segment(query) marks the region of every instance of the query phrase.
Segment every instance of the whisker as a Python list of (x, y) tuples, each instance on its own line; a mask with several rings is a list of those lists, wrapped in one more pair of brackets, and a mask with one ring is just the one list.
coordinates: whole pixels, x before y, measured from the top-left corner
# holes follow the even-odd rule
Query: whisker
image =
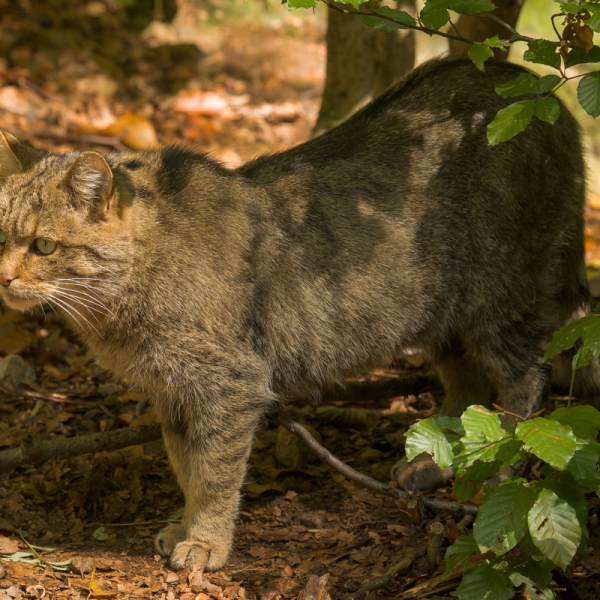
[(103, 337), (100, 333), (88, 319), (79, 311), (65, 300), (57, 298), (54, 294), (51, 294), (52, 301), (53, 301), (60, 307), (68, 313), (77, 323), (82, 329), (85, 329), (81, 324), (79, 320), (74, 316), (73, 312), (78, 314), (84, 322), (98, 334), (102, 339)]
[(51, 306), (53, 302), (57, 304), (58, 307), (65, 311), (70, 318), (74, 320), (77, 325), (82, 329), (86, 329), (81, 323), (79, 319), (71, 312), (68, 305), (64, 306), (62, 302), (53, 296), (47, 300)]
[(77, 281), (70, 279), (55, 279), (48, 282), (54, 284), (58, 287), (64, 289), (74, 288), (78, 291), (82, 291), (84, 290), (94, 295), (95, 298), (99, 300), (104, 296), (108, 296), (115, 298), (118, 294), (117, 290), (98, 285), (93, 285), (79, 281)]
[(85, 305), (89, 308), (86, 304), (90, 303), (99, 308), (102, 309), (105, 314), (112, 314), (109, 308), (98, 298), (82, 290), (71, 290), (64, 288), (56, 288), (54, 292), (63, 296), (75, 298), (81, 300), (81, 303)]

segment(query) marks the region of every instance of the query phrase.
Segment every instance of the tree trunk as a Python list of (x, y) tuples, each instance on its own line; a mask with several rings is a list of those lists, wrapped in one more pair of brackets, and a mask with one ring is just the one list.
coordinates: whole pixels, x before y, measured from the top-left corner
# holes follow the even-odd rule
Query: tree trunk
[[(414, 66), (414, 32), (402, 31), (385, 34), (363, 25), (361, 18), (330, 9), (328, 13), (326, 77), (322, 104), (313, 135), (318, 135), (336, 126), (373, 98), (380, 94)], [(338, 4), (337, 6), (348, 12), (356, 12), (351, 6)]]
[[(467, 15), (462, 15), (456, 24), (457, 31), (464, 37), (476, 41), (481, 41), (497, 35), (501, 39), (507, 39), (512, 36), (511, 32), (504, 26), (489, 18)], [(492, 13), (514, 28), (517, 22), (524, 0), (493, 0), (497, 8)], [(452, 57), (467, 57), (471, 44), (455, 40), (449, 40), (449, 52)], [(499, 60), (506, 60), (509, 53), (498, 49), (494, 49), (494, 57)]]
[[(373, 97), (379, 96), (406, 74), (415, 67), (415, 32), (411, 30), (399, 30), (388, 34), (376, 31), (375, 40), (376, 45), (375, 49), (374, 80)], [(400, 1), (397, 6), (409, 13), (414, 12), (413, 5)]]

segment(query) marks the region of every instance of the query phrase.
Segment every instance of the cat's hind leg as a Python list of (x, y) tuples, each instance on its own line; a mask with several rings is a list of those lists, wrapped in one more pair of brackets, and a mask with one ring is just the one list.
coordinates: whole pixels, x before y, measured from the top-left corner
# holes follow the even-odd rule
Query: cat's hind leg
[[(484, 373), (482, 367), (465, 354), (460, 343), (454, 343), (431, 355), (431, 359), (444, 385), (445, 398), (440, 411), (442, 415), (458, 417), (472, 404), (479, 404), (490, 407), (496, 396), (496, 388)], [(421, 490), (435, 489), (445, 484), (453, 474), (451, 466), (443, 470), (428, 456), (419, 457), (409, 462), (405, 457), (399, 461), (392, 467), (391, 476), (404, 489), (417, 488)]]

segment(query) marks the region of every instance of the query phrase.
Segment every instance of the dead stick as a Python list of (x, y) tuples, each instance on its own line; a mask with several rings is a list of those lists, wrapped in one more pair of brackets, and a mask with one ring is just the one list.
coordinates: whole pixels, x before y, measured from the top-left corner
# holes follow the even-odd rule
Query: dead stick
[(97, 433), (67, 438), (53, 439), (34, 443), (0, 452), (0, 472), (6, 472), (18, 466), (29, 463), (35, 463), (47, 460), (77, 456), (88, 453), (117, 450), (125, 447), (147, 443), (161, 438), (161, 427), (154, 422), (133, 427), (120, 429), (107, 432)]
[(384, 400), (398, 396), (414, 395), (430, 391), (442, 391), (442, 385), (437, 375), (431, 371), (427, 373), (418, 373), (401, 377), (392, 377), (371, 381), (352, 381), (334, 384), (323, 389), (320, 396), (321, 402), (331, 402), (336, 400), (353, 401), (373, 401)]
[[(281, 418), (281, 424), (291, 432), (298, 436), (315, 454), (348, 479), (375, 491), (398, 498), (404, 498), (405, 494), (400, 490), (357, 471), (340, 460), (318, 442), (309, 432), (306, 428), (291, 419)], [(456, 514), (470, 514), (475, 515), (479, 512), (477, 507), (454, 502), (422, 498), (425, 507), (435, 511), (447, 511)]]

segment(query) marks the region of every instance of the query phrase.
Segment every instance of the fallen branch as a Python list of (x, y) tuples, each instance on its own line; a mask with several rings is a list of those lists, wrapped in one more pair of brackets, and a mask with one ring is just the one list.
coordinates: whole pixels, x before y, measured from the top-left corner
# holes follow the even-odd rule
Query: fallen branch
[(147, 443), (161, 438), (161, 427), (155, 423), (150, 423), (128, 428), (118, 429), (111, 431), (78, 436), (71, 438), (59, 438), (34, 443), (0, 452), (0, 472), (4, 472), (27, 463), (36, 463), (52, 459), (62, 459), (95, 452), (117, 450), (125, 447)]
[(339, 400), (350, 401), (378, 401), (400, 396), (416, 395), (426, 392), (442, 392), (442, 385), (437, 375), (431, 371), (427, 373), (418, 373), (401, 377), (393, 377), (370, 381), (353, 381), (335, 384), (326, 388), (321, 392), (320, 399), (323, 403)]
[[(357, 471), (340, 460), (318, 442), (305, 427), (290, 419), (282, 418), (281, 422), (282, 426), (299, 437), (316, 455), (348, 479), (375, 491), (397, 498), (405, 498), (404, 492), (387, 484), (374, 479)], [(435, 511), (445, 511), (460, 515), (465, 514), (476, 515), (478, 511), (477, 507), (454, 502), (422, 498), (423, 506)]]

